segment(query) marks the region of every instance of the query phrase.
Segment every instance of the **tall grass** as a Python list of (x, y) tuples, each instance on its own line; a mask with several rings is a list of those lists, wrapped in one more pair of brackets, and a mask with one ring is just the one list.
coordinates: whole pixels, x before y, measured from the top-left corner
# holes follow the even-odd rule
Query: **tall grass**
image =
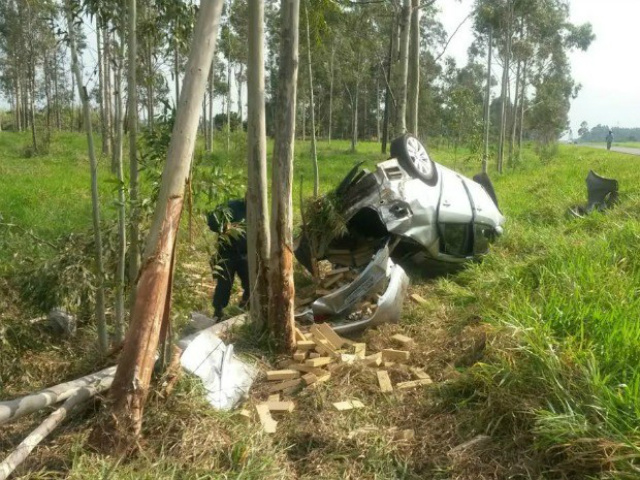
[[(538, 452), (551, 457), (550, 463), (565, 471), (572, 470), (584, 475), (606, 472), (637, 473), (634, 465), (640, 445), (640, 287), (640, 184), (637, 179), (637, 159), (603, 152), (564, 147), (561, 155), (547, 167), (498, 178), (496, 184), (508, 222), (505, 237), (483, 263), (468, 269), (453, 279), (441, 280), (441, 287), (452, 281), (465, 288), (475, 301), (457, 304), (459, 309), (473, 309), (506, 334), (497, 336), (489, 353), (491, 361), (471, 367), (461, 385), (454, 386), (455, 399), (485, 412), (475, 418), (479, 426), (495, 433), (513, 433), (526, 427)], [(584, 219), (569, 218), (564, 212), (572, 204), (584, 202), (586, 197), (584, 179), (590, 168), (620, 181), (622, 201), (618, 208), (605, 213), (595, 213)]]

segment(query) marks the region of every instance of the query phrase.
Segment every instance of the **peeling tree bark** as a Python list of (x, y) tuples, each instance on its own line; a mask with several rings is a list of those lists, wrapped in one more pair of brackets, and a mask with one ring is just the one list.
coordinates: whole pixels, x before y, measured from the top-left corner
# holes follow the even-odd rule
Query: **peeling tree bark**
[(251, 291), (250, 302), (250, 311), (252, 319), (256, 325), (263, 325), (267, 322), (269, 300), (268, 277), (270, 242), (267, 188), (265, 97), (264, 66), (264, 4), (263, 0), (249, 0), (248, 5), (249, 10), (247, 83), (248, 91), (248, 180), (247, 203), (247, 239), (249, 251), (249, 271)]
[(298, 66), (299, 0), (283, 0), (281, 7), (282, 21), (280, 63), (277, 104), (277, 126), (273, 156), (272, 181), (272, 215), (269, 322), (272, 330), (284, 350), (293, 350), (295, 345), (294, 330), (294, 296), (295, 292), (293, 274), (293, 245), (292, 230), (293, 226), (292, 191), (296, 104), (296, 93)]
[(222, 6), (222, 0), (202, 0), (190, 53), (165, 167), (163, 173), (159, 196), (147, 242), (143, 263), (140, 273), (135, 304), (132, 311), (130, 328), (126, 337), (111, 391), (112, 409), (111, 419), (102, 431), (93, 431), (92, 443), (97, 446), (110, 446), (118, 450), (125, 450), (131, 447), (140, 433), (144, 406), (148, 393), (162, 321), (168, 321), (171, 297), (170, 287), (176, 240), (184, 200), (185, 186), (188, 177), (197, 134), (200, 106), (205, 93), (207, 77), (214, 54)]

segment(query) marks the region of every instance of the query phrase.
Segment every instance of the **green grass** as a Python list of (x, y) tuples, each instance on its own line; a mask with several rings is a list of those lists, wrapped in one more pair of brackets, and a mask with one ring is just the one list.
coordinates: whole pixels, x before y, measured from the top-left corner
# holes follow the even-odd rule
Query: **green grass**
[[(559, 155), (544, 165), (528, 150), (520, 167), (503, 175), (492, 174), (506, 220), (505, 233), (482, 263), (474, 264), (456, 275), (428, 281), (415, 268), (412, 288), (429, 299), (426, 307), (409, 306), (400, 328), (425, 343), (424, 363), (432, 377), (442, 381), (437, 397), (415, 396), (407, 407), (375, 396), (366, 385), (348, 388), (378, 410), (350, 419), (371, 422), (395, 422), (431, 419), (425, 428), (438, 429), (443, 418), (450, 418), (445, 426), (457, 432), (446, 440), (462, 442), (466, 434), (486, 433), (492, 436), (494, 458), (476, 461), (492, 469), (498, 463), (506, 478), (634, 478), (640, 443), (640, 286), (640, 184), (637, 180), (637, 160), (630, 156), (575, 146), (560, 146)], [(300, 416), (284, 425), (281, 440), (270, 441), (216, 413), (200, 419), (183, 395), (167, 409), (178, 418), (190, 411), (185, 425), (193, 429), (201, 420), (220, 433), (208, 444), (193, 446), (193, 462), (185, 462), (178, 444), (160, 443), (159, 451), (130, 463), (89, 455), (76, 446), (69, 452), (70, 478), (100, 478), (112, 468), (123, 478), (207, 478), (202, 468), (216, 469), (230, 478), (316, 478), (300, 457), (321, 455), (324, 471), (317, 478), (339, 478), (349, 471), (354, 478), (494, 478), (472, 474), (437, 448), (438, 436), (421, 438), (413, 451), (382, 442), (381, 436), (356, 446), (337, 434), (347, 429), (338, 416), (311, 415), (332, 394), (330, 389), (301, 399)], [(90, 228), (89, 174), (82, 135), (61, 134), (53, 140), (49, 155), (27, 159), (20, 157), (28, 136), (0, 132), (0, 210), (5, 222), (16, 223), (44, 238)], [(370, 168), (383, 158), (376, 143), (360, 143), (357, 154), (349, 153), (348, 141), (318, 144), (322, 192), (336, 185), (353, 165), (364, 159)], [(585, 177), (590, 169), (621, 182), (620, 206), (579, 220), (566, 216), (567, 207), (586, 201)], [(308, 142), (296, 142), (294, 205), (298, 209), (300, 176), (304, 177), (304, 196), (311, 194), (313, 178)], [(478, 317), (489, 335), (479, 361), (462, 362), (464, 343)], [(434, 159), (470, 174), (478, 171), (478, 159), (463, 153), (456, 155), (443, 148), (429, 148)], [(159, 438), (167, 431), (181, 432), (163, 408), (153, 408), (153, 424), (146, 428)], [(240, 171), (244, 154), (238, 145), (227, 158), (223, 145), (217, 141), (213, 162)], [(113, 190), (106, 160), (100, 170), (104, 216), (113, 218)], [(204, 224), (197, 224), (198, 247), (209, 241)], [(244, 439), (231, 448), (222, 441), (226, 437)], [(459, 374), (449, 376), (442, 373), (454, 363)], [(5, 251), (0, 260), (8, 263), (11, 252)], [(323, 431), (324, 438), (313, 437), (313, 430)], [(364, 382), (361, 372), (352, 381)], [(201, 197), (199, 208), (207, 208)]]

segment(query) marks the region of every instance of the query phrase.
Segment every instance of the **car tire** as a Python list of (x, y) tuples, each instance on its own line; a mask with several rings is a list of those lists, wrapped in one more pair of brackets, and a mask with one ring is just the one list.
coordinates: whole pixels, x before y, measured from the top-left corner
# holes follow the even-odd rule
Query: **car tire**
[(432, 186), (436, 184), (438, 179), (438, 175), (435, 163), (430, 158), (425, 148), (416, 137), (410, 134), (406, 134), (392, 141), (390, 151), (392, 157), (397, 159), (401, 166), (413, 176)]

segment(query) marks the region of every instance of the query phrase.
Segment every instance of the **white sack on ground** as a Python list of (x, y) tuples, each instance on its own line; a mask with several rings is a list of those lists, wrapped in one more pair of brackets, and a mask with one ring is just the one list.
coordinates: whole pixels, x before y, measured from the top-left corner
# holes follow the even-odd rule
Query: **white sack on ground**
[(258, 372), (255, 367), (237, 358), (233, 353), (233, 345), (227, 345), (208, 328), (192, 339), (184, 351), (181, 358), (181, 364), (183, 368), (201, 378), (207, 393), (206, 398), (214, 408), (222, 410), (231, 410), (244, 397), (248, 394), (250, 388)]

